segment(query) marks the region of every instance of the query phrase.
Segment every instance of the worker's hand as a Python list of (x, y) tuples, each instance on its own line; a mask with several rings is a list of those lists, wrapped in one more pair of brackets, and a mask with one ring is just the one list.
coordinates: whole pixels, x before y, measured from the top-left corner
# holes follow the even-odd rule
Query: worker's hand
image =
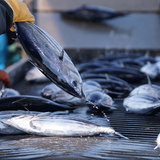
[(1, 70), (0, 71), (0, 81), (2, 81), (4, 83), (5, 87), (10, 88), (11, 84), (10, 86), (10, 80), (8, 75), (5, 71)]
[[(31, 23), (35, 23), (35, 21), (34, 17), (30, 12), (28, 8), (24, 2), (20, 2), (19, 0), (5, 0), (12, 9), (13, 11), (13, 23), (18, 22), (22, 22), (26, 21)], [(13, 31), (15, 31), (15, 29), (13, 25), (10, 30)]]

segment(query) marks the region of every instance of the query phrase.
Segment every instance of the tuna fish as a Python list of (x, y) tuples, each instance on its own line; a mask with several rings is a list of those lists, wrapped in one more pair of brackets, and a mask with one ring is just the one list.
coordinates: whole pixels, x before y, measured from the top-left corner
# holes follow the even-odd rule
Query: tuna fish
[(117, 12), (111, 9), (103, 7), (97, 7), (84, 5), (80, 7), (78, 7), (78, 8), (67, 11), (61, 12), (61, 14), (64, 18), (68, 18), (76, 20), (83, 20), (88, 21), (99, 22), (105, 20), (113, 19), (119, 17), (127, 15), (125, 14), (127, 13)]
[(113, 101), (111, 97), (105, 93), (103, 91), (100, 84), (94, 81), (90, 80), (86, 81), (85, 81), (82, 86), (83, 86), (83, 90), (85, 97), (86, 98), (78, 98), (71, 95), (67, 93), (60, 88), (55, 85), (56, 84), (51, 84), (47, 86), (42, 90), (41, 95), (46, 98), (48, 98), (58, 103), (65, 104), (73, 106), (85, 105), (87, 100), (87, 104), (90, 106), (96, 106), (100, 109), (105, 110), (103, 109), (112, 110), (113, 108), (116, 109), (111, 105), (113, 105)]
[(31, 60), (32, 63), (44, 74), (54, 83), (67, 92), (75, 96), (79, 97), (83, 97), (82, 86), (82, 80), (77, 70), (69, 57), (62, 47), (56, 42), (56, 40), (43, 30), (39, 27), (37, 25), (26, 22), (19, 22), (17, 23), (16, 24), (16, 30), (18, 34), (18, 37), (27, 54)]
[(51, 85), (48, 85), (44, 88), (42, 89), (41, 94), (43, 97), (53, 100), (55, 102), (63, 104), (72, 105), (70, 106), (75, 105), (73, 106), (77, 105), (75, 106), (79, 105), (83, 105), (85, 103), (84, 99), (83, 99), (76, 97), (73, 96), (69, 94), (54, 84), (49, 84)]
[(0, 101), (0, 111), (15, 110), (24, 110), (35, 111), (46, 112), (50, 111), (51, 112), (63, 110), (71, 110), (75, 108), (73, 107), (71, 107), (64, 104), (59, 104), (45, 98), (40, 97), (36, 96), (22, 95), (24, 96), (20, 95), (22, 96), (17, 96), (1, 98)]
[(160, 109), (160, 102), (159, 98), (149, 95), (143, 94), (138, 94), (140, 95), (136, 95), (130, 96), (124, 99), (123, 104), (124, 108), (125, 106), (126, 111), (131, 113), (146, 114), (153, 114), (157, 113)]
[(153, 84), (152, 84), (150, 79), (148, 75), (147, 77), (148, 81), (148, 84), (141, 85), (137, 87), (133, 90), (131, 92), (129, 95), (130, 96), (138, 95), (143, 94), (149, 95), (160, 98), (160, 86)]
[(44, 117), (28, 115), (20, 115), (22, 116), (15, 117), (7, 120), (6, 124), (7, 124), (20, 130), (30, 134), (45, 136), (67, 136), (65, 137), (71, 136), (75, 137), (76, 136), (89, 136), (98, 135), (103, 133), (106, 134), (110, 134), (117, 135), (124, 138), (128, 139), (129, 138), (125, 137), (111, 128), (110, 127), (100, 126), (87, 122), (71, 119), (60, 117)]
[(113, 105), (114, 101), (113, 100), (110, 96), (105, 93), (104, 93), (101, 91), (97, 91), (93, 92), (88, 93), (87, 97), (86, 95), (86, 99), (90, 102), (87, 103), (90, 104), (94, 109), (94, 107), (98, 109), (108, 110), (110, 111), (116, 109)]

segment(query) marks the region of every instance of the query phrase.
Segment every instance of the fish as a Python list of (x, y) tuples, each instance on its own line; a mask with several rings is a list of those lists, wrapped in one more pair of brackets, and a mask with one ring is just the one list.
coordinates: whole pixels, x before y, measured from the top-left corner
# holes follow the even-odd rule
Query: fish
[(15, 25), (18, 38), (21, 44), (25, 50), (32, 63), (47, 77), (54, 83), (61, 88), (72, 95), (78, 97), (83, 97), (82, 84), (82, 80), (80, 75), (78, 71), (69, 57), (65, 51), (52, 36), (36, 25), (28, 22), (17, 22)]
[(68, 93), (64, 91), (60, 88), (54, 84), (47, 85), (43, 90), (42, 88), (41, 94), (43, 97), (48, 98), (54, 101), (55, 102), (63, 104), (66, 104), (70, 106), (79, 106), (86, 105), (86, 104), (92, 108), (96, 107), (99, 110), (105, 110), (110, 111), (115, 109), (115, 107), (113, 105), (113, 101), (111, 97), (105, 93), (103, 91), (100, 84), (96, 82), (91, 80), (86, 80), (88, 81), (84, 81), (82, 87), (83, 85), (83, 90), (85, 97), (86, 98), (78, 98), (68, 94)]
[(60, 13), (63, 18), (78, 20), (81, 20), (93, 22), (101, 22), (101, 21), (113, 19), (119, 17), (125, 16), (128, 14), (126, 13), (118, 12), (108, 8), (104, 7), (96, 6), (98, 7), (94, 6), (83, 5), (83, 6), (70, 10), (61, 12)]
[(113, 105), (114, 103), (114, 102), (112, 98), (108, 95), (105, 93), (101, 91), (94, 91), (96, 92), (91, 92), (86, 95), (86, 98), (88, 102), (87, 103), (91, 108), (96, 110), (99, 111), (109, 111), (109, 112), (114, 110), (117, 108)]
[(132, 113), (143, 114), (150, 115), (155, 114), (160, 111), (160, 99), (157, 97), (155, 97), (151, 95), (141, 94), (137, 94), (139, 95), (128, 96), (130, 97), (125, 98), (123, 102), (123, 106), (126, 110), (128, 112)]
[(37, 67), (34, 67), (32, 68), (26, 73), (25, 78), (26, 81), (29, 82), (41, 83), (50, 82), (50, 81), (43, 73), (39, 71)]
[[(72, 105), (74, 106), (85, 105), (86, 103), (86, 102), (85, 98), (81, 98), (75, 97), (69, 94), (54, 84), (52, 84), (54, 83), (50, 84), (43, 88), (41, 92), (41, 96), (52, 100), (55, 102), (63, 104), (66, 104), (72, 106)], [(93, 81), (89, 80), (88, 81), (84, 81), (82, 87), (83, 87), (83, 91), (85, 95), (89, 92), (94, 92), (96, 90), (102, 90), (100, 84), (97, 83)]]
[(15, 110), (23, 110), (36, 111), (45, 112), (49, 111), (51, 112), (63, 110), (72, 110), (75, 108), (64, 104), (59, 104), (48, 99), (37, 96), (23, 95), (20, 96), (16, 96), (1, 98), (0, 101), (0, 111)]
[[(86, 103), (90, 108), (91, 109), (98, 111), (105, 111), (109, 112), (114, 110), (116, 109), (114, 105), (113, 106), (114, 102), (113, 99), (107, 94), (105, 93), (101, 87), (101, 85), (99, 85), (100, 84), (94, 81), (89, 80), (85, 82), (83, 86), (84, 90), (85, 97), (86, 101)], [(97, 83), (98, 85), (96, 85)]]
[(64, 104), (71, 106), (80, 106), (85, 104), (85, 100), (81, 98), (75, 97), (70, 94), (69, 94), (54, 84), (52, 84), (54, 83), (50, 84), (43, 88), (41, 92), (41, 96), (45, 98), (47, 98), (57, 103)]
[(42, 117), (35, 115), (34, 116), (30, 115), (22, 115), (20, 116), (8, 119), (5, 123), (29, 134), (44, 136), (61, 136), (65, 137), (90, 136), (98, 135), (104, 133), (104, 134), (108, 134), (117, 135), (126, 139), (128, 139), (128, 138), (115, 131), (115, 130), (110, 127), (100, 126), (93, 124), (89, 122), (85, 122), (78, 120), (74, 119), (70, 119), (61, 117)]
[(0, 90), (0, 97), (2, 98), (16, 96), (20, 96), (20, 94), (17, 90), (10, 88), (2, 88), (4, 89)]
[(148, 82), (148, 84), (144, 84), (137, 87), (130, 92), (129, 96), (137, 95), (142, 94), (150, 95), (155, 97), (160, 98), (160, 86), (153, 84), (152, 84), (149, 76), (147, 76)]
[(160, 135), (159, 133), (156, 140), (157, 146), (153, 149), (155, 150), (159, 148), (160, 146)]

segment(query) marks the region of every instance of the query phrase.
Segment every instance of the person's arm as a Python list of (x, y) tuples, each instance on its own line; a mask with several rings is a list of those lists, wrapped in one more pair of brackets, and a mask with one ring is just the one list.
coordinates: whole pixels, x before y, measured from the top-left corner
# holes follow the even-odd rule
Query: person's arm
[(34, 17), (30, 12), (28, 8), (25, 3), (22, 2), (18, 0), (0, 0), (0, 34), (7, 32), (9, 29), (14, 32), (15, 30), (13, 24), (16, 22), (22, 22), (26, 21), (32, 23), (36, 22), (35, 21)]
[(0, 0), (0, 34), (2, 34), (6, 32), (11, 28), (13, 21), (13, 12), (9, 5), (3, 0)]
[(11, 86), (9, 75), (4, 71), (2, 70), (0, 70), (0, 82), (4, 82), (2, 83), (6, 86), (4, 87), (10, 88)]

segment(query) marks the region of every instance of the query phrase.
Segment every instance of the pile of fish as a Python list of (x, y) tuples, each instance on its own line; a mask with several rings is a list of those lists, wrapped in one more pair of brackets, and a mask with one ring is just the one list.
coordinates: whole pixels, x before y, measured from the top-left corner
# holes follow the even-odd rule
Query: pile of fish
[(127, 112), (131, 113), (144, 114), (153, 114), (157, 113), (160, 109), (160, 86), (151, 83), (148, 73), (148, 84), (145, 84), (147, 80), (147, 76), (141, 70), (146, 64), (151, 63), (158, 63), (158, 58), (140, 54), (115, 54), (113, 55), (108, 55), (98, 58), (92, 60), (84, 63), (82, 63), (76, 66), (83, 80), (82, 87), (85, 98), (81, 98), (75, 97), (67, 93), (63, 90), (53, 84), (48, 85), (42, 89), (41, 94), (42, 96), (51, 100), (57, 103), (64, 104), (71, 106), (76, 106), (74, 107), (88, 105), (92, 110), (96, 108), (97, 111), (109, 113), (109, 111), (113, 111), (117, 109), (116, 98), (123, 98), (123, 106)]
[[(0, 93), (0, 134), (30, 134), (44, 136), (90, 136), (104, 134), (119, 135), (117, 136), (128, 139), (112, 128), (108, 126), (102, 126), (86, 121), (75, 118), (74, 119), (63, 115), (54, 115), (55, 111), (69, 111), (85, 106), (87, 106), (89, 110), (95, 110), (99, 112), (107, 114), (117, 109), (120, 109), (116, 99), (123, 99), (123, 106), (127, 112), (131, 113), (146, 114), (156, 114), (160, 109), (160, 86), (151, 83), (149, 76), (152, 78), (158, 78), (159, 71), (157, 71), (158, 63), (158, 59), (150, 56), (143, 56), (140, 54), (120, 54), (108, 55), (100, 57), (84, 63), (79, 64), (75, 67), (68, 55), (54, 39), (44, 31), (36, 25), (25, 22), (21, 22), (16, 24), (19, 39), (30, 59), (37, 68), (34, 68), (26, 74), (25, 80), (29, 82), (40, 83), (46, 83), (46, 87), (41, 89), (41, 95), (37, 96), (29, 95), (21, 95), (18, 92), (11, 89), (3, 88)], [(153, 68), (157, 68), (153, 75), (149, 70), (150, 68), (145, 71), (145, 65), (151, 64), (155, 63)], [(148, 84), (145, 83), (147, 79), (146, 74), (148, 75)], [(157, 140), (157, 149), (159, 146), (159, 140)]]
[[(113, 102), (112, 98), (108, 95), (104, 93), (101, 87), (98, 83), (94, 81), (90, 81), (82, 82), (81, 76), (69, 57), (60, 45), (48, 34), (43, 30), (37, 26), (33, 24), (26, 22), (16, 23), (16, 28), (18, 35), (20, 41), (31, 61), (48, 79), (54, 83), (46, 87), (42, 90), (42, 94), (43, 98), (39, 96), (27, 95), (21, 95), (17, 92), (13, 90), (9, 91), (6, 87), (1, 90), (0, 107), (0, 134), (25, 134), (23, 133), (45, 136), (90, 136), (102, 134), (110, 134), (117, 135), (126, 139), (128, 139), (110, 127), (101, 126), (85, 121), (76, 119), (66, 118), (62, 116), (55, 116), (50, 114), (56, 111), (73, 110), (78, 105), (86, 105), (87, 103), (91, 106), (103, 108), (109, 110), (113, 109)], [(35, 72), (35, 68), (26, 75), (26, 80), (32, 82), (47, 82), (46, 78), (37, 72)], [(42, 78), (44, 80), (36, 80), (34, 73), (38, 74), (38, 79)], [(42, 114), (41, 112), (48, 112)]]

